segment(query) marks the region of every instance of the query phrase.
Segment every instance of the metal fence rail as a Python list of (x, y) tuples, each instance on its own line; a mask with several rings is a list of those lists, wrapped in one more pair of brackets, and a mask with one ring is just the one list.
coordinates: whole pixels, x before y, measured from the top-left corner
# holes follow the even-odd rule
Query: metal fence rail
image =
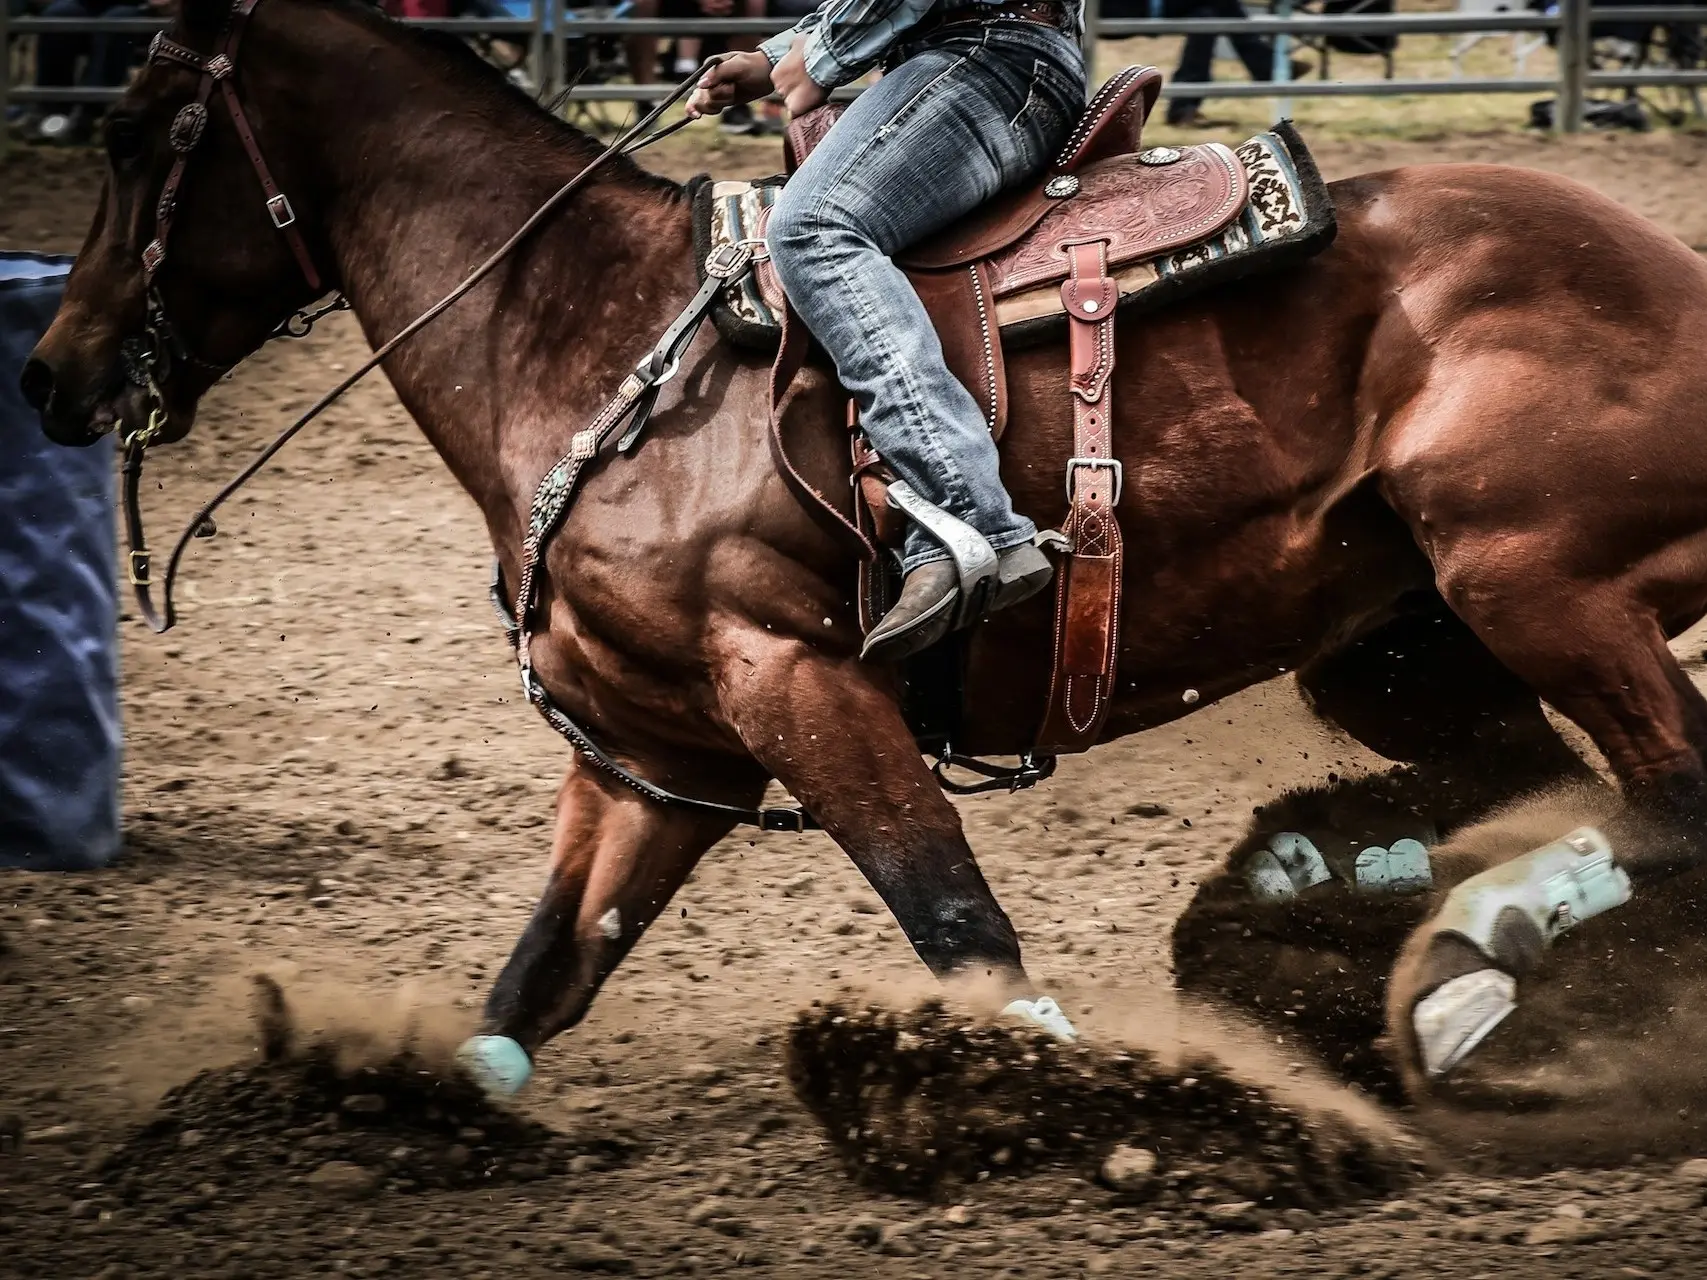
[[(1707, 69), (1593, 70), (1591, 30), (1594, 23), (1645, 24), (1707, 23), (1707, 5), (1594, 8), (1591, 0), (1561, 0), (1555, 13), (1411, 13), (1290, 16), (1290, 0), (1277, 0), (1278, 15), (1231, 19), (1103, 19), (1100, 0), (1086, 0), (1087, 54), (1092, 60), (1100, 40), (1142, 37), (1255, 35), (1277, 37), (1274, 79), (1164, 86), (1164, 96), (1276, 99), (1278, 111), (1286, 111), (1291, 98), (1551, 92), (1556, 95), (1555, 127), (1569, 133), (1581, 130), (1588, 90), (1707, 85)], [(1456, 34), (1538, 32), (1555, 34), (1559, 67), (1556, 77), (1506, 77), (1329, 81), (1288, 79), (1285, 51), (1294, 37), (1450, 35)], [(745, 36), (773, 34), (789, 25), (785, 20), (761, 18), (698, 19), (581, 17), (562, 0), (536, 0), (530, 18), (411, 20), (409, 24), (464, 35), (508, 38), (527, 45), (534, 83), (546, 97), (560, 89), (568, 44), (584, 38), (611, 36)], [(122, 91), (109, 88), (55, 88), (9, 84), (10, 37), (61, 33), (150, 35), (163, 25), (153, 19), (81, 19), (11, 18), (0, 8), (0, 109), (14, 102), (47, 104), (114, 101)], [(571, 100), (654, 100), (669, 92), (673, 85), (605, 83), (575, 86), (567, 95)]]

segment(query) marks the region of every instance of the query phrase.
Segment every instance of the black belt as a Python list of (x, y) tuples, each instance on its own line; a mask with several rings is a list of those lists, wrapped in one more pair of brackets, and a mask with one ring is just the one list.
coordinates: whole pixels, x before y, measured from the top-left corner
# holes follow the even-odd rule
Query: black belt
[(1059, 0), (1008, 0), (1004, 3), (981, 3), (961, 4), (939, 10), (929, 16), (908, 35), (909, 40), (942, 27), (971, 22), (985, 23), (1003, 20), (1027, 21), (1064, 31), (1070, 26), (1068, 5)]

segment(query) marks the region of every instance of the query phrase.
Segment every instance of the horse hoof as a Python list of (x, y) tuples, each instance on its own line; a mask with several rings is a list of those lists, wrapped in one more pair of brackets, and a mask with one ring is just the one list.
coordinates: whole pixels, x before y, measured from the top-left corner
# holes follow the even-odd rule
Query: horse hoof
[(1308, 837), (1296, 832), (1282, 832), (1270, 837), (1267, 848), (1258, 850), (1246, 864), (1246, 882), (1253, 895), (1262, 900), (1275, 901), (1288, 899), (1309, 888), (1329, 880), (1331, 873), (1323, 856)]
[(1458, 1065), (1516, 1008), (1516, 982), (1508, 973), (1488, 967), (1450, 979), (1417, 1003), (1411, 1017), (1426, 1075), (1439, 1079)]
[(1356, 884), (1360, 892), (1406, 894), (1421, 892), (1432, 886), (1432, 869), (1426, 847), (1418, 841), (1407, 838), (1396, 841), (1390, 848), (1373, 847), (1363, 850), (1355, 861)]
[(458, 1062), (484, 1091), (491, 1095), (509, 1097), (517, 1093), (531, 1077), (532, 1063), (527, 1053), (518, 1042), (508, 1037), (496, 1035), (476, 1035), (465, 1041), (458, 1050), (456, 1056)]
[(1045, 995), (1034, 1000), (1016, 999), (1003, 1008), (1002, 1016), (1023, 1021), (1044, 1031), (1056, 1039), (1065, 1043), (1075, 1043), (1078, 1037), (1076, 1030), (1055, 1001)]

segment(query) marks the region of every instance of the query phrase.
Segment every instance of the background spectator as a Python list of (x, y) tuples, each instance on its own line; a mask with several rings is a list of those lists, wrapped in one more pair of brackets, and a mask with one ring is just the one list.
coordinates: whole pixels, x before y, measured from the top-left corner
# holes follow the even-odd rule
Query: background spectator
[[(1178, 66), (1172, 78), (1174, 83), (1209, 83), (1212, 79), (1212, 64), (1217, 36), (1202, 34), (1186, 36)], [(1273, 79), (1274, 63), (1273, 41), (1267, 37), (1245, 34), (1226, 36), (1253, 82)], [(1162, 15), (1171, 18), (1245, 19), (1249, 16), (1241, 0), (1164, 0)], [(1208, 127), (1216, 123), (1202, 116), (1200, 99), (1176, 97), (1169, 100), (1166, 118), (1169, 124), (1193, 127)], [(1296, 79), (1309, 69), (1308, 63), (1291, 60), (1291, 77)]]
[[(114, 87), (123, 86), (146, 44), (146, 37), (115, 33), (67, 34), (44, 34), (37, 39), (35, 84), (43, 88)], [(80, 142), (86, 140), (107, 108), (105, 103), (87, 103), (66, 107), (55, 105), (24, 123), (24, 136), (52, 142)], [(41, 16), (51, 18), (169, 18), (173, 0), (53, 0), (40, 10)]]
[[(818, 7), (814, 0), (789, 0), (767, 6), (767, 0), (633, 0), (632, 17), (696, 18), (765, 17), (786, 17), (791, 22)], [(682, 36), (675, 40), (671, 67), (662, 80), (680, 81), (696, 69), (706, 55), (726, 51), (744, 52), (756, 49), (761, 39), (759, 35), (728, 37)], [(624, 51), (634, 84), (659, 82), (659, 38), (651, 36), (633, 36), (624, 38)], [(781, 130), (781, 112), (774, 104), (765, 103), (762, 122), (747, 104), (727, 110), (718, 123), (725, 132), (747, 133), (774, 127)]]

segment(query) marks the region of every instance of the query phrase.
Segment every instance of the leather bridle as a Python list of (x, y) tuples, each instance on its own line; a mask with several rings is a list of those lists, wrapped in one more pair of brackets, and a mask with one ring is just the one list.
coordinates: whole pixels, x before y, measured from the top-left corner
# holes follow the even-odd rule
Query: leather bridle
[[(193, 366), (216, 381), (232, 368), (196, 356), (170, 321), (155, 279), (165, 261), (180, 189), (190, 158), (206, 133), (210, 102), (217, 88), (260, 185), (268, 218), (284, 238), (315, 298), (325, 293), (325, 282), (298, 227), (295, 207), (272, 175), (236, 87), (237, 58), (249, 18), (261, 0), (234, 0), (213, 54), (203, 55), (157, 32), (145, 58), (149, 65), (178, 65), (200, 74), (196, 97), (175, 114), (167, 138), (175, 157), (154, 207), (154, 234), (141, 253), (146, 299), (145, 335), (127, 341), (122, 349), (128, 377), (149, 397), (147, 423), (124, 434), (124, 510), (130, 547), (126, 571), (147, 622), (156, 632), (170, 628), (170, 602), (162, 619), (149, 596), (150, 557), (145, 544), (139, 495), (143, 456), (166, 427), (167, 411), (161, 386), (175, 363)], [(268, 337), (302, 337), (321, 316), (347, 305), (339, 295), (332, 303), (287, 317)], [(214, 526), (206, 519), (197, 522), (196, 533), (210, 537)]]
[(148, 64), (177, 64), (201, 74), (195, 101), (182, 107), (172, 122), (168, 139), (176, 157), (157, 201), (155, 235), (141, 255), (146, 282), (152, 291), (154, 277), (165, 260), (177, 195), (189, 158), (205, 133), (208, 118), (208, 102), (217, 86), (263, 191), (267, 214), (274, 227), (283, 235), (309, 287), (319, 297), (324, 283), (298, 227), (294, 206), (275, 180), (258, 143), (236, 88), (237, 59), (247, 20), (261, 0), (236, 0), (218, 44), (218, 52), (204, 56), (168, 38), (164, 32), (157, 33), (147, 53)]
[[(235, 0), (216, 54), (206, 58), (159, 34), (149, 48), (149, 63), (174, 62), (201, 73), (197, 99), (180, 110), (171, 125), (171, 145), (177, 154), (157, 202), (155, 236), (142, 254), (149, 299), (149, 344), (138, 359), (152, 403), (148, 424), (125, 438), (124, 496), (132, 582), (140, 611), (153, 631), (161, 633), (173, 626), (172, 588), (178, 564), (191, 537), (212, 535), (212, 513), (305, 426), (396, 349), (469, 292), (596, 171), (615, 156), (630, 154), (684, 126), (687, 119), (653, 129), (663, 112), (692, 90), (710, 59), (555, 192), (513, 234), (443, 298), (404, 327), (285, 430), (193, 516), (172, 551), (163, 581), (164, 611), (154, 608), (139, 497), (143, 453), (165, 425), (165, 409), (159, 386), (170, 333), (153, 279), (164, 260), (177, 194), (189, 156), (206, 130), (208, 103), (217, 84), (265, 194), (268, 215), (287, 240), (308, 283), (318, 296), (323, 283), (297, 227), (295, 209), (272, 177), (235, 89), (236, 56), (246, 21), (260, 0)], [(752, 809), (677, 794), (637, 776), (600, 747), (552, 701), (533, 672), (526, 642), (534, 578), (551, 531), (565, 514), (581, 471), (627, 420), (630, 424), (617, 447), (627, 449), (646, 424), (660, 384), (675, 373), (677, 361), (724, 284), (750, 266), (753, 250), (746, 245), (727, 266), (728, 275), (713, 274), (595, 422), (575, 437), (575, 447), (542, 482), (531, 517), (524, 582), (516, 619), (511, 619), (500, 591), (493, 595), (520, 658), (524, 690), (541, 712), (591, 764), (651, 801), (683, 807), (771, 830), (805, 831), (819, 825), (803, 809)], [(299, 337), (336, 303), (287, 318), (270, 336)], [(552, 475), (573, 466), (560, 492), (547, 492)]]

